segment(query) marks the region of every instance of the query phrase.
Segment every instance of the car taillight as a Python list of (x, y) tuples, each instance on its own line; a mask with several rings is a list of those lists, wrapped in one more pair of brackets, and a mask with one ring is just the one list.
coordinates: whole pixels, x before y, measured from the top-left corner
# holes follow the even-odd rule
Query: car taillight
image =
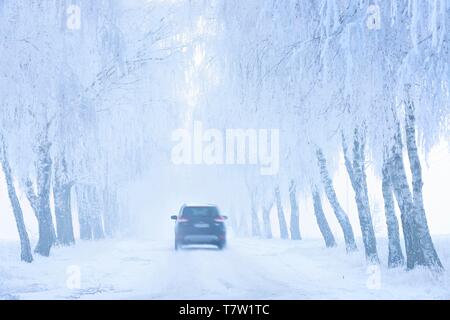
[(223, 222), (226, 220), (221, 216), (218, 217), (213, 220), (216, 222)]
[(189, 220), (189, 219), (181, 217), (177, 219), (177, 222), (181, 223), (180, 222), (182, 223), (183, 222), (188, 222)]

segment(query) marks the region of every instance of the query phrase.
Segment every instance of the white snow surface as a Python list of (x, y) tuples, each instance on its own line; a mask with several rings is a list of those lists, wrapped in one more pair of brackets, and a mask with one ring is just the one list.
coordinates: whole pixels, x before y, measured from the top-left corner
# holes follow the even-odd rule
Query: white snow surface
[[(448, 270), (436, 275), (423, 267), (407, 272), (403, 268), (391, 269), (386, 268), (387, 250), (385, 241), (378, 241), (382, 263), (378, 273), (365, 265), (362, 244), (356, 253), (346, 254), (343, 245), (330, 249), (325, 248), (321, 240), (307, 239), (299, 241), (238, 238), (230, 239), (228, 247), (223, 251), (207, 246), (188, 247), (178, 252), (174, 251), (170, 240), (135, 239), (124, 240), (78, 241), (75, 247), (55, 247), (50, 258), (36, 256), (32, 264), (21, 263), (17, 255), (19, 248), (16, 242), (0, 242), (0, 299), (450, 299), (450, 278)], [(450, 269), (450, 236), (435, 237), (436, 247), (445, 266)], [(75, 288), (67, 285), (74, 267), (80, 270), (80, 288)]]

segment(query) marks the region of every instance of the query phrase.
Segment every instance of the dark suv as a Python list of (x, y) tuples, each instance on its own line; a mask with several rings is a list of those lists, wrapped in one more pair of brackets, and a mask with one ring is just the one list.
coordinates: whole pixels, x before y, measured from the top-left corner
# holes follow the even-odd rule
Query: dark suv
[(176, 220), (175, 229), (175, 250), (186, 244), (209, 244), (216, 245), (219, 249), (223, 249), (226, 244), (226, 232), (225, 221), (227, 217), (220, 214), (219, 209), (214, 205), (183, 205), (180, 210), (179, 214), (171, 216), (171, 219)]

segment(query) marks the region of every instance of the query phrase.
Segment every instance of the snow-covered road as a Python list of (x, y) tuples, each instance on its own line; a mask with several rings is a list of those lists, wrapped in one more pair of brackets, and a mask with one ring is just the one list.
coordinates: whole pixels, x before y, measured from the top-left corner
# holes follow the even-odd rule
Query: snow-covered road
[[(170, 240), (107, 240), (95, 242), (79, 242), (74, 248), (56, 248), (51, 259), (38, 257), (32, 265), (17, 262), (17, 245), (0, 244), (0, 298), (45, 299), (236, 299), (308, 299), (423, 298), (433, 298), (450, 299), (450, 281), (448, 271), (438, 276), (431, 274), (426, 270), (416, 270), (409, 272), (400, 269), (389, 270), (382, 265), (380, 269), (368, 268), (364, 263), (363, 250), (347, 255), (342, 246), (327, 250), (319, 240), (285, 241), (281, 240), (231, 239), (226, 250), (220, 251), (212, 247), (192, 247), (176, 252), (172, 248)], [(445, 264), (450, 266), (449, 251), (449, 237), (437, 238), (437, 247)], [(381, 244), (380, 251), (386, 248)]]

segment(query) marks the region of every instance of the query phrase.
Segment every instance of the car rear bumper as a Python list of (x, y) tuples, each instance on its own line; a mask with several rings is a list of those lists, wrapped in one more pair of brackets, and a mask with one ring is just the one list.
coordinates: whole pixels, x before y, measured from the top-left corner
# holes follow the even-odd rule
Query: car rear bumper
[(212, 243), (217, 242), (221, 239), (216, 235), (187, 235), (183, 237), (183, 242), (188, 243)]

